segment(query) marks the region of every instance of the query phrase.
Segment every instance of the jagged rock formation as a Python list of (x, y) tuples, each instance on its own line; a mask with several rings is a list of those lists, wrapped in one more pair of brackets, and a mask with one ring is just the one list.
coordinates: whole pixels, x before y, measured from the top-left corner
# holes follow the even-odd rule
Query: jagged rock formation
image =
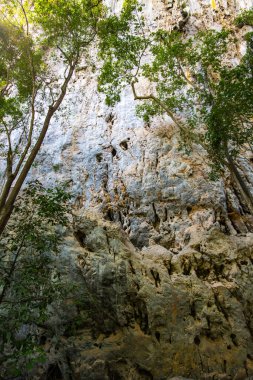
[[(189, 156), (181, 150), (178, 140), (178, 133), (169, 120), (156, 118), (151, 124), (146, 124), (135, 116), (135, 103), (130, 89), (126, 89), (119, 104), (114, 108), (105, 107), (103, 95), (97, 92), (96, 71), (90, 72), (84, 62), (79, 68), (60, 115), (50, 130), (39, 160), (43, 160), (43, 167), (39, 173), (42, 179), (52, 183), (56, 178), (65, 180), (72, 184), (72, 190), (76, 196), (75, 208), (79, 209), (83, 207), (100, 211), (106, 219), (119, 222), (136, 247), (141, 248), (151, 243), (159, 243), (167, 248), (182, 249), (192, 230), (204, 231), (214, 224), (224, 231), (233, 234), (251, 231), (251, 219), (238, 191), (226, 178), (216, 182), (210, 182), (208, 174), (205, 153), (198, 145)], [(185, 33), (191, 33), (195, 30), (208, 27), (218, 28), (228, 26), (243, 2), (220, 2), (215, 12), (208, 1), (189, 1), (188, 10), (190, 16), (185, 27)], [(173, 8), (167, 11), (163, 1), (149, 1), (145, 3), (144, 12), (148, 25), (154, 28), (160, 26), (174, 28), (183, 20), (180, 3), (175, 2)], [(242, 159), (244, 174), (253, 185), (252, 164), (252, 154)], [(145, 91), (145, 86), (140, 83), (138, 93)], [(246, 26), (237, 32), (243, 35), (247, 30)], [(233, 55), (240, 55), (241, 46)], [(33, 173), (38, 174), (36, 166)]]
[(83, 214), (76, 217), (75, 234), (78, 239), (69, 238), (68, 252), (73, 258), (77, 258), (80, 271), (80, 280), (87, 298), (81, 309), (75, 311), (79, 317), (79, 324), (77, 329), (63, 331), (57, 349), (53, 343), (47, 348), (54, 351), (54, 360), (58, 362), (66, 379), (92, 380), (97, 379), (141, 379), (169, 379), (175, 376), (182, 376), (193, 379), (245, 379), (253, 375), (253, 308), (252, 303), (253, 291), (252, 286), (253, 264), (253, 233), (242, 236), (228, 236), (214, 228), (202, 235), (195, 234), (178, 255), (159, 245), (153, 245), (137, 252), (125, 233), (115, 224), (101, 220), (97, 214)]
[[(74, 276), (78, 278), (84, 303), (79, 307), (71, 304), (66, 308), (61, 330), (58, 334), (58, 343), (46, 336), (49, 364), (41, 369), (42, 378), (84, 379), (163, 380), (179, 376), (195, 379), (244, 379), (253, 377), (253, 308), (252, 266), (253, 228), (252, 218), (238, 191), (227, 178), (210, 183), (204, 152), (197, 146), (189, 157), (180, 150), (176, 131), (167, 119), (155, 119), (152, 124), (145, 124), (135, 116), (133, 97), (129, 89), (125, 90), (120, 103), (112, 110), (105, 106), (103, 97), (96, 89), (96, 70), (89, 72), (84, 63), (80, 67), (65, 103), (66, 107), (50, 132), (39, 159), (44, 164), (40, 172), (35, 168), (33, 173), (53, 182), (55, 177), (69, 181), (76, 196), (74, 234), (67, 237), (63, 250), (65, 258), (69, 258)], [(184, 29), (186, 33), (206, 27), (218, 28), (228, 25), (240, 7), (251, 7), (251, 1), (187, 1), (187, 15), (182, 13), (180, 1), (149, 0), (145, 2), (144, 13), (150, 27), (163, 26)], [(242, 167), (249, 184), (253, 185), (252, 156), (241, 158)], [(246, 33), (244, 28), (237, 33)]]

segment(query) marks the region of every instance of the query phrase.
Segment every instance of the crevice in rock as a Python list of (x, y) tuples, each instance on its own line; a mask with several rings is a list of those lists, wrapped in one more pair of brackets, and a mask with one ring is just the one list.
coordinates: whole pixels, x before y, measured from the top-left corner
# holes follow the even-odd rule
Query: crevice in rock
[(233, 191), (237, 198), (241, 208), (240, 212), (241, 214), (242, 215), (250, 213), (250, 211), (242, 196), (240, 191), (234, 182), (235, 181), (231, 181), (231, 186)]
[(112, 222), (114, 222), (114, 213), (112, 209), (110, 207), (106, 212), (105, 216), (104, 216), (106, 220), (108, 220)]
[(195, 272), (198, 278), (203, 279), (207, 278), (209, 276), (210, 272), (210, 268), (204, 268), (201, 266), (197, 267), (195, 267)]
[(125, 368), (127, 369), (129, 365), (127, 361), (124, 359), (118, 359), (120, 360), (109, 362), (109, 361), (105, 363), (105, 366), (107, 374), (107, 378), (110, 380), (124, 380), (124, 376), (123, 373)]
[(225, 360), (223, 360), (223, 365), (224, 369), (223, 367), (224, 373), (227, 373), (227, 361)]
[(109, 178), (108, 171), (109, 170), (108, 163), (106, 163), (105, 166), (105, 170), (102, 180), (102, 186), (104, 190), (108, 193), (108, 182)]
[(169, 275), (170, 277), (173, 273), (173, 270), (172, 265), (170, 260), (164, 260), (163, 263), (165, 267), (166, 268)]
[(196, 318), (196, 304), (194, 300), (190, 302), (190, 313), (189, 313), (195, 320)]
[(123, 227), (124, 222), (123, 221), (122, 212), (120, 211), (118, 211), (118, 219), (122, 227)]
[(99, 163), (101, 163), (103, 159), (103, 157), (102, 153), (98, 153), (97, 155), (96, 153), (96, 161)]
[(191, 236), (191, 234), (189, 233), (187, 233), (184, 238), (184, 244), (186, 245), (190, 242)]
[(155, 286), (157, 287), (161, 286), (161, 282), (159, 274), (160, 273), (152, 269), (150, 270), (152, 277), (153, 277), (155, 282)]
[(45, 346), (44, 345), (46, 344), (47, 340), (47, 336), (43, 335), (41, 337), (40, 335), (39, 341), (39, 345)]
[(58, 365), (59, 364), (51, 364), (48, 369), (47, 371), (45, 380), (63, 380), (64, 378)]
[(77, 231), (73, 231), (75, 232), (73, 233), (75, 238), (78, 242), (82, 248), (85, 248), (86, 244), (85, 246), (85, 242), (86, 236), (84, 232), (79, 230), (75, 230)]
[(138, 282), (134, 281), (134, 283), (133, 283), (137, 290), (138, 292), (140, 289), (140, 284), (139, 286)]
[(107, 230), (105, 226), (104, 228), (106, 237), (108, 248), (109, 254), (111, 254), (110, 240), (108, 234), (107, 235)]
[(106, 116), (105, 121), (108, 123), (113, 124), (114, 123), (115, 115), (112, 113), (110, 113)]
[(207, 325), (207, 329), (205, 329), (205, 336), (213, 341), (217, 338), (216, 337), (213, 333), (211, 327), (211, 320), (209, 315), (206, 316)]
[(141, 380), (153, 380), (153, 376), (151, 372), (143, 368), (138, 365), (136, 367), (138, 373), (141, 377)]
[(117, 152), (115, 148), (113, 147), (112, 146), (111, 155), (112, 153), (112, 158), (114, 158), (116, 156)]
[(249, 374), (247, 365), (247, 361), (245, 361), (244, 364), (244, 366), (247, 378), (248, 378)]
[(156, 230), (159, 230), (160, 223), (160, 219), (156, 211), (155, 205), (153, 202), (152, 205), (154, 216), (153, 221), (153, 225)]
[(192, 266), (190, 260), (188, 261), (184, 261), (183, 264), (183, 274), (187, 276), (189, 276), (191, 274), (191, 270)]
[[(156, 152), (155, 165), (155, 169), (157, 169), (159, 162), (159, 157), (158, 152)], [(157, 173), (159, 173), (158, 171)]]
[[(217, 221), (221, 227), (222, 232), (227, 235), (230, 235), (231, 233), (231, 228), (228, 224), (228, 218), (227, 211), (226, 214), (225, 214), (223, 210), (219, 209), (220, 210), (215, 210), (215, 222)], [(226, 198), (227, 210), (228, 210), (229, 209), (227, 196)]]
[(213, 267), (214, 271), (215, 274), (217, 279), (219, 280), (220, 276), (222, 276), (224, 268), (224, 264), (218, 264), (214, 263)]
[(155, 336), (158, 342), (160, 342), (160, 332), (156, 331), (155, 334)]
[(166, 222), (168, 219), (168, 212), (167, 207), (164, 207), (164, 211), (163, 222)]
[(132, 274), (136, 274), (136, 272), (134, 268), (131, 260), (129, 260), (129, 264), (130, 268)]
[(167, 10), (169, 10), (173, 8), (175, 0), (162, 0), (162, 1), (165, 5)]
[(186, 208), (188, 215), (190, 214), (192, 210), (192, 206), (187, 206)]
[(190, 16), (188, 12), (186, 10), (182, 9), (180, 13), (181, 13), (181, 18), (178, 22), (173, 28), (173, 30), (177, 30), (181, 32), (183, 32), (185, 27), (189, 20)]
[[(244, 199), (242, 197), (241, 193), (237, 187), (233, 182), (231, 185), (231, 190), (234, 194), (238, 201), (239, 205), (239, 209), (235, 209), (235, 208), (228, 195), (227, 197), (226, 195), (227, 214), (226, 212), (227, 217), (231, 223), (232, 226), (237, 233), (243, 233), (249, 231), (251, 231), (252, 227), (250, 223), (248, 227), (247, 220), (247, 215), (249, 215), (249, 211), (248, 207), (245, 203)], [(223, 218), (226, 219), (226, 217)]]
[(148, 313), (147, 309), (146, 304), (143, 300), (139, 299), (138, 298), (135, 302), (134, 307), (134, 317), (136, 321), (139, 325), (141, 329), (145, 334), (150, 335), (149, 324)]
[(199, 252), (201, 252), (201, 245), (200, 244), (196, 244), (194, 247), (195, 250)]
[(231, 340), (235, 347), (238, 347), (239, 345), (237, 340), (237, 336), (233, 333), (231, 334), (230, 335)]

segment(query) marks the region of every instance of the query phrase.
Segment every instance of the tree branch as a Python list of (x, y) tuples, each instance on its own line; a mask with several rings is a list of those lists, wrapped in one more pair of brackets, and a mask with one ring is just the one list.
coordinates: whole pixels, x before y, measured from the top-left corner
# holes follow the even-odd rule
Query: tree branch
[(15, 270), (16, 264), (22, 249), (24, 244), (25, 238), (25, 234), (22, 239), (19, 247), (16, 253), (13, 261), (9, 272), (1, 293), (0, 296), (0, 305), (3, 301), (5, 296), (9, 286), (10, 286), (12, 276)]
[(23, 14), (25, 18), (26, 26), (26, 33), (28, 37), (29, 34), (29, 24), (26, 12), (23, 5), (23, 1), (21, 0), (19, 1), (18, 2), (21, 8)]
[(31, 106), (31, 115), (30, 126), (28, 136), (27, 143), (15, 169), (14, 176), (14, 178), (16, 178), (24, 161), (31, 146), (35, 120), (35, 107), (36, 91), (37, 90), (33, 89), (32, 99)]
[(152, 100), (162, 108), (170, 117), (180, 130), (185, 132), (186, 129), (182, 124), (174, 115), (172, 111), (159, 99), (152, 94), (141, 96), (137, 95), (136, 91), (135, 86), (136, 81), (132, 81), (131, 85), (135, 101), (136, 100)]
[(66, 94), (67, 87), (73, 75), (76, 66), (78, 62), (79, 56), (76, 57), (73, 63), (69, 68), (69, 72), (62, 85), (60, 94), (58, 98), (55, 103), (50, 105), (47, 112), (43, 125), (43, 126), (38, 138), (25, 163), (22, 170), (19, 175), (14, 186), (9, 194), (8, 198), (5, 203), (4, 207), (0, 211), (0, 235), (1, 235), (11, 215), (14, 205), (16, 199), (30, 169), (40, 149), (43, 142), (53, 116), (60, 106)]

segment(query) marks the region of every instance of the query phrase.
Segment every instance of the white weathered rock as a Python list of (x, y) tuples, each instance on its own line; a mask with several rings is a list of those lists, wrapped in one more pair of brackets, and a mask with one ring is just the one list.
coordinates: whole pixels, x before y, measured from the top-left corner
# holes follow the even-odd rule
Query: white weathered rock
[[(119, 222), (129, 234), (133, 242), (140, 248), (149, 244), (161, 233), (174, 234), (172, 248), (181, 249), (193, 230), (204, 231), (214, 224), (219, 225), (221, 229), (234, 233), (238, 230), (244, 232), (249, 228), (239, 216), (241, 209), (241, 201), (232, 189), (225, 190), (223, 181), (210, 182), (204, 151), (197, 145), (189, 157), (178, 148), (177, 133), (168, 120), (156, 118), (149, 126), (135, 116), (136, 103), (129, 87), (123, 92), (121, 102), (111, 109), (104, 105), (104, 95), (97, 93), (96, 80), (97, 71), (93, 72), (85, 66), (81, 65), (76, 74), (61, 111), (51, 127), (38, 160), (43, 163), (39, 170), (35, 167), (30, 177), (39, 175), (40, 179), (49, 183), (54, 183), (55, 179), (69, 181), (76, 198), (76, 207), (97, 208), (108, 218)], [(251, 1), (216, 1), (217, 9), (213, 10), (209, 0), (188, 1), (190, 17), (185, 27), (188, 33), (198, 28), (229, 25), (230, 21), (239, 9), (253, 5)], [(175, 1), (169, 10), (167, 2), (150, 0), (145, 2), (143, 9), (146, 20), (155, 28), (162, 26), (172, 27), (177, 24), (180, 16), (180, 1)], [(245, 160), (243, 167), (247, 172), (247, 178), (253, 185), (253, 176), (249, 162)], [(109, 2), (114, 12), (119, 9), (121, 2)], [(235, 216), (231, 223), (228, 216), (228, 211)], [(139, 93), (146, 91), (140, 83)]]

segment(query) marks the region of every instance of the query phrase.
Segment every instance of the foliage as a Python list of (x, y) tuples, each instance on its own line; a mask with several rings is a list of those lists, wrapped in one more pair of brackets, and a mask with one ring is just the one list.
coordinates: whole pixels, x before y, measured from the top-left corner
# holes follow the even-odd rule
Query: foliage
[(124, 86), (124, 81), (131, 82), (132, 75), (132, 71), (138, 67), (143, 53), (147, 46), (148, 41), (145, 36), (143, 31), (144, 21), (142, 17), (138, 14), (141, 10), (137, 0), (126, 0), (123, 5), (122, 11), (120, 16), (113, 15), (100, 22), (99, 35), (99, 54), (104, 62), (99, 81), (99, 91), (106, 92), (106, 101), (107, 105), (113, 105), (120, 100), (120, 93)]
[(45, 36), (47, 46), (54, 47), (60, 50), (67, 61), (68, 59), (76, 57), (77, 51), (79, 55), (94, 41), (94, 38), (97, 32), (98, 22), (101, 17), (105, 15), (106, 9), (103, 5), (101, 0), (87, 0), (71, 1), (59, 0), (56, 2), (41, 0), (35, 1), (34, 16), (34, 20), (42, 26)]
[(1, 375), (13, 375), (26, 370), (43, 358), (43, 353), (38, 345), (37, 328), (45, 322), (49, 315), (48, 305), (64, 298), (68, 290), (61, 280), (61, 275), (57, 267), (57, 262), (56, 258), (62, 238), (62, 232), (60, 226), (68, 226), (68, 201), (70, 196), (61, 185), (52, 189), (45, 189), (38, 181), (29, 184), (18, 198), (11, 218), (0, 242), (0, 355)]
[(245, 10), (240, 13), (236, 18), (235, 21), (235, 25), (239, 27), (242, 27), (246, 25), (251, 26), (253, 26), (253, 9), (248, 9), (250, 10)]
[[(250, 192), (242, 180), (234, 162), (245, 144), (251, 147), (253, 140), (252, 118), (253, 114), (253, 76), (252, 33), (246, 35), (247, 45), (247, 52), (240, 62), (231, 59), (230, 49), (234, 49), (237, 42), (233, 31), (223, 30), (219, 31), (211, 30), (201, 31), (190, 37), (186, 37), (182, 32), (161, 30), (143, 35), (141, 30), (138, 35), (139, 41), (134, 51), (135, 59), (129, 53), (131, 44), (137, 36), (133, 35), (130, 24), (138, 19), (135, 9), (128, 18), (128, 29), (125, 37), (120, 33), (120, 46), (124, 46), (124, 53), (119, 48), (119, 43), (111, 39), (105, 50), (102, 45), (100, 54), (104, 62), (99, 81), (99, 89), (107, 94), (112, 104), (119, 99), (122, 88), (127, 85), (131, 85), (133, 90), (134, 98), (143, 102), (137, 108), (137, 113), (147, 121), (154, 116), (168, 114), (180, 132), (181, 140), (188, 151), (194, 143), (201, 144), (206, 150), (210, 159), (210, 164), (216, 173), (221, 172), (227, 166), (240, 183), (252, 206), (253, 202)], [(137, 82), (147, 80), (152, 91), (141, 95), (137, 94)], [(249, 20), (250, 10), (247, 14)]]
[[(15, 201), (29, 171), (40, 149), (53, 117), (63, 102), (70, 82), (76, 68), (81, 59), (88, 59), (88, 48), (93, 42), (97, 34), (100, 20), (106, 16), (106, 10), (101, 0), (59, 0), (55, 1), (47, 0), (3, 0), (1, 4), (0, 25), (0, 165), (5, 179), (0, 194), (0, 235), (4, 229), (12, 212)], [(58, 70), (55, 70), (54, 64), (58, 64)]]

